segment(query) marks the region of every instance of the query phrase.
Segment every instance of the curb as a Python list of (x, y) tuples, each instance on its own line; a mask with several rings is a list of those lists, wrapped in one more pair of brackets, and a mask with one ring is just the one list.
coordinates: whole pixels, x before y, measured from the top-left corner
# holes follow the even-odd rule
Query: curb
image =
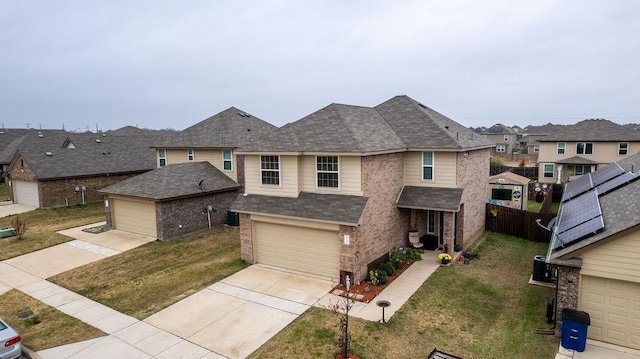
[(37, 353), (28, 348), (24, 346), (22, 348), (22, 356), (28, 359), (42, 359)]

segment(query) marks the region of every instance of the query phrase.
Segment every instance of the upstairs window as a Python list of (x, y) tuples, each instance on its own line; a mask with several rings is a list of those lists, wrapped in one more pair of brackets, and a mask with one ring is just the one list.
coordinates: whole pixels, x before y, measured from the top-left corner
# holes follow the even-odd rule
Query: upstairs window
[(422, 179), (425, 180), (433, 180), (434, 178), (434, 156), (433, 152), (423, 152), (422, 155), (423, 159), (422, 160)]
[(192, 149), (188, 149), (188, 160), (189, 162), (193, 162), (194, 160), (194, 150)]
[(506, 146), (503, 144), (500, 144), (496, 145), (496, 152), (501, 153), (507, 152), (506, 151)]
[(533, 152), (535, 153), (539, 153), (539, 144), (535, 144), (533, 147)]
[(316, 156), (317, 170), (317, 187), (330, 188), (339, 188), (339, 163), (338, 156)]
[(618, 155), (627, 155), (628, 153), (628, 143), (619, 143), (618, 146)]
[(565, 152), (566, 144), (564, 142), (560, 142), (558, 143), (557, 144), (557, 153), (558, 155), (562, 155), (566, 153)]
[(509, 134), (505, 134), (504, 136), (504, 140), (505, 142), (509, 141)]
[(232, 171), (232, 151), (230, 150), (224, 150), (222, 151), (223, 163), (223, 169), (226, 171)]
[(576, 144), (576, 154), (590, 155), (593, 154), (593, 143), (580, 143), (580, 142)]
[(159, 166), (161, 167), (166, 166), (167, 162), (166, 157), (166, 150), (164, 149), (159, 149), (158, 152)]
[(280, 186), (280, 175), (279, 160), (279, 156), (260, 156), (261, 180), (261, 185), (269, 185)]
[(553, 178), (554, 176), (554, 164), (544, 164), (543, 169), (543, 177), (548, 178)]

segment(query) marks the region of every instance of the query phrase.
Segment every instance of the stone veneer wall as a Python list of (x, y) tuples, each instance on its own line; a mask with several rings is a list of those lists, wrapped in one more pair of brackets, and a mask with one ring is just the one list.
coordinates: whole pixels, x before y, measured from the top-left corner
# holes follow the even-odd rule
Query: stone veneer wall
[[(410, 211), (400, 211), (396, 206), (396, 202), (404, 183), (403, 170), (404, 158), (403, 153), (395, 153), (362, 157), (361, 173), (363, 194), (368, 199), (361, 226), (357, 227), (349, 245), (342, 248), (341, 263), (341, 270), (353, 273), (355, 283), (366, 278), (367, 264), (388, 252), (393, 248), (408, 243), (408, 231)], [(341, 231), (347, 231), (341, 227)]]
[(556, 336), (561, 336), (561, 313), (563, 308), (577, 308), (578, 306), (580, 281), (580, 268), (563, 266), (558, 266), (556, 301), (557, 299), (555, 315), (556, 321), (555, 332)]
[(462, 238), (458, 238), (458, 243), (465, 249), (482, 235), (484, 231), (485, 211), (485, 205), (487, 201), (488, 185), (488, 179), (490, 171), (490, 149), (483, 149), (479, 150), (467, 151), (467, 157), (462, 152), (457, 154), (457, 182), (456, 187), (465, 189), (461, 200), (464, 205), (464, 222), (462, 228), (458, 228), (458, 233), (462, 233)]
[(239, 194), (239, 189), (230, 191), (195, 197), (160, 202), (156, 204), (157, 239), (166, 240), (172, 239), (208, 228), (208, 223), (207, 214), (202, 212), (208, 205), (212, 205), (217, 211), (210, 213), (212, 225), (225, 223), (227, 212), (231, 204)]
[(254, 263), (253, 247), (252, 243), (252, 223), (250, 215), (244, 213), (240, 213), (239, 216), (240, 227), (239, 228), (239, 235), (241, 243), (241, 259), (246, 262), (250, 263)]

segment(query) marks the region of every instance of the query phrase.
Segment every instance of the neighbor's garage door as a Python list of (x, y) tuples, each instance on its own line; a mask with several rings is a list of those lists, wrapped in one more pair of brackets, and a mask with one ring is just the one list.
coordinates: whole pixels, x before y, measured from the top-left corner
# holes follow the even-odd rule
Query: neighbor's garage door
[(38, 187), (37, 182), (31, 182), (15, 180), (12, 182), (14, 193), (14, 202), (18, 203), (38, 207), (39, 207), (39, 202)]
[(339, 278), (340, 268), (340, 262), (338, 233), (333, 231), (305, 228), (279, 224), (260, 222), (253, 222), (253, 227), (257, 258), (257, 262), (260, 263), (303, 272), (336, 279)]
[(636, 349), (640, 349), (640, 283), (636, 283), (589, 276), (581, 276), (580, 309), (590, 314), (591, 325), (588, 329), (588, 338)]
[(127, 199), (113, 198), (111, 200), (113, 225), (115, 229), (141, 234), (146, 236), (155, 237), (157, 233), (155, 207), (155, 202), (131, 200)]

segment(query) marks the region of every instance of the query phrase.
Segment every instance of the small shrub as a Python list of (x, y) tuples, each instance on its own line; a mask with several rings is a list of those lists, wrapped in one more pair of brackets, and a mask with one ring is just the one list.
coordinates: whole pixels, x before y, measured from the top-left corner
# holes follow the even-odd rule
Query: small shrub
[(25, 320), (25, 326), (30, 327), (38, 324), (42, 322), (40, 320), (37, 315), (33, 315)]
[(394, 266), (391, 262), (387, 262), (380, 265), (379, 270), (385, 272), (387, 276), (391, 276), (395, 273), (395, 269), (396, 270)]
[(526, 163), (526, 162), (523, 158), (519, 163), (519, 167), (525, 167)]
[(379, 285), (379, 274), (377, 269), (375, 269), (370, 271), (369, 272), (367, 280), (372, 283), (371, 284), (375, 285)]
[(402, 257), (403, 261), (409, 262), (413, 262), (421, 260), (422, 258), (418, 250), (411, 248), (405, 248), (403, 252), (402, 253)]
[(20, 217), (16, 215), (16, 217), (11, 220), (11, 224), (14, 229), (17, 239), (21, 240), (26, 231), (26, 222), (20, 219)]
[(382, 271), (378, 271), (378, 279), (379, 285), (383, 285), (387, 283), (388, 279), (386, 272)]
[(490, 164), (493, 165), (505, 165), (506, 163), (504, 159), (499, 157), (491, 157), (490, 160)]

